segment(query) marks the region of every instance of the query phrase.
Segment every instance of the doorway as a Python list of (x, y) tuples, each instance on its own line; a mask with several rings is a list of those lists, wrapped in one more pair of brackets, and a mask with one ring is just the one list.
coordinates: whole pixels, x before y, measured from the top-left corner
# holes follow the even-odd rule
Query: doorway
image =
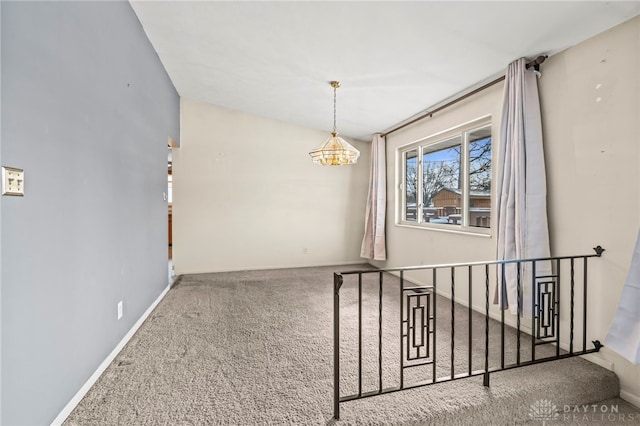
[(172, 242), (173, 244), (172, 231), (172, 206), (173, 190), (172, 159), (172, 148), (171, 143), (169, 143), (168, 152), (167, 182), (167, 188), (168, 228), (168, 271), (169, 283), (172, 283), (174, 277), (173, 258), (173, 249)]

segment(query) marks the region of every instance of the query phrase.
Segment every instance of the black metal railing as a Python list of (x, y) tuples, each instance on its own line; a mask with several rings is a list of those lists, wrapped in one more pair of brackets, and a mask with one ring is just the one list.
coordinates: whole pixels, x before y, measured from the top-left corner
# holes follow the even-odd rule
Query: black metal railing
[[(348, 271), (334, 274), (334, 419), (340, 418), (340, 403), (463, 378), (483, 375), (484, 386), (489, 386), (490, 373), (599, 351), (602, 345), (597, 339), (588, 348), (587, 337), (587, 317), (588, 259), (601, 256), (605, 249), (597, 246), (594, 254), (533, 259), (496, 261)], [(500, 296), (494, 295), (494, 302), (502, 305), (491, 309), (491, 288), (501, 288)], [(507, 318), (506, 296), (511, 295), (511, 312)], [(341, 380), (350, 393), (341, 395)], [(344, 324), (340, 324), (341, 312), (348, 317)], [(341, 360), (346, 368), (341, 372)]]

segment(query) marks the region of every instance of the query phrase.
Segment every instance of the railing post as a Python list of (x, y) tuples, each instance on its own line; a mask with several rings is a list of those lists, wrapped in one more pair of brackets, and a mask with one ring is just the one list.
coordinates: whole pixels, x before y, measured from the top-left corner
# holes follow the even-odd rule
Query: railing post
[(383, 389), (382, 376), (382, 334), (383, 336), (382, 329), (383, 299), (383, 272), (379, 272), (379, 314), (378, 318), (379, 322), (378, 327), (378, 348), (379, 352), (378, 361), (379, 385), (379, 393), (382, 393)]
[(432, 375), (432, 383), (435, 383), (437, 379), (437, 364), (436, 360), (437, 340), (437, 268), (433, 268), (432, 271), (433, 298), (433, 352)]
[(561, 328), (560, 318), (561, 306), (561, 260), (557, 258), (556, 263), (556, 271), (555, 275), (557, 275), (556, 282), (556, 298), (554, 310), (554, 319), (556, 326), (557, 333), (556, 340), (556, 356), (559, 357), (560, 356)]
[(485, 348), (484, 367), (485, 371), (484, 375), (483, 384), (486, 388), (490, 386), (489, 365), (489, 265), (485, 265), (485, 331)]
[(587, 312), (588, 302), (587, 298), (588, 268), (587, 262), (588, 260), (586, 256), (583, 259), (584, 264), (583, 267), (584, 268), (583, 273), (583, 332), (583, 351), (587, 351)]
[(339, 294), (343, 281), (342, 275), (334, 272), (334, 419), (339, 421), (340, 415), (340, 343), (340, 315), (339, 311), (340, 305), (340, 298)]
[(455, 365), (455, 268), (451, 266), (451, 355), (450, 359), (451, 363), (450, 368), (451, 379), (453, 380), (455, 375), (454, 371)]
[[(502, 283), (501, 288), (503, 289), (500, 302), (500, 308), (501, 322), (500, 320), (501, 329), (500, 336), (501, 334), (500, 365), (503, 370), (505, 366), (505, 311), (507, 307), (503, 300), (507, 300), (506, 291), (506, 270), (504, 262), (501, 266), (501, 279)], [(519, 265), (520, 261), (516, 264)]]
[(531, 360), (532, 362), (536, 360), (535, 356), (536, 348), (536, 319), (538, 319), (537, 324), (539, 328), (539, 322), (538, 315), (539, 305), (536, 298), (537, 294), (536, 287), (537, 283), (536, 276), (536, 261), (532, 261), (531, 284), (531, 299), (532, 307), (531, 330), (531, 353), (532, 351)]
[(473, 371), (473, 350), (472, 352), (473, 342), (472, 319), (473, 313), (473, 296), (472, 298), (473, 288), (472, 282), (473, 280), (473, 271), (472, 266), (468, 266), (468, 315), (469, 319), (468, 330), (468, 367), (469, 375), (471, 375)]
[[(400, 345), (399, 349), (400, 363), (400, 389), (404, 389), (404, 355), (403, 351), (404, 343), (404, 281), (404, 271), (400, 271), (400, 316), (399, 320), (400, 326)], [(408, 321), (407, 323), (407, 350), (409, 345), (408, 330)], [(431, 337), (427, 333), (427, 339)], [(408, 314), (406, 319), (408, 320)], [(427, 318), (428, 322), (430, 320)]]
[(358, 276), (358, 395), (361, 396), (362, 394), (362, 330), (362, 275), (361, 272)]
[(570, 260), (570, 330), (569, 353), (573, 355), (574, 333), (574, 307), (575, 297), (574, 293), (575, 289), (575, 271), (574, 269), (575, 259), (573, 256)]

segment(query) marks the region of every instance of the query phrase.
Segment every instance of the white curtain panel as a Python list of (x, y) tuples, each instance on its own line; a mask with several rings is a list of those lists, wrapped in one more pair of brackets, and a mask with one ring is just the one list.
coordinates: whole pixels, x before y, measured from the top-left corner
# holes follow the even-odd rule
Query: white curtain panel
[(386, 260), (385, 224), (386, 204), (386, 156), (385, 137), (377, 133), (373, 138), (371, 145), (371, 158), (370, 179), (365, 221), (365, 230), (361, 248), (361, 257), (369, 259), (380, 260)]
[(605, 346), (613, 350), (623, 356), (634, 364), (640, 364), (640, 231), (639, 231), (629, 270), (625, 282), (614, 318), (605, 341)]
[[(546, 203), (546, 182), (540, 109), (536, 74), (526, 69), (526, 60), (522, 58), (508, 65), (505, 81), (500, 137), (499, 159), (502, 163), (498, 192), (497, 256), (498, 260), (544, 258), (550, 256)], [(513, 263), (505, 267), (505, 279), (500, 281), (505, 285), (498, 287), (494, 303), (498, 303), (498, 296), (504, 309), (509, 309), (512, 314), (518, 314), (517, 295), (517, 269)], [(531, 263), (524, 263), (521, 272), (521, 300), (520, 314), (531, 318), (532, 310), (532, 301), (531, 288), (533, 284)], [(536, 262), (535, 276), (551, 275), (550, 261)]]

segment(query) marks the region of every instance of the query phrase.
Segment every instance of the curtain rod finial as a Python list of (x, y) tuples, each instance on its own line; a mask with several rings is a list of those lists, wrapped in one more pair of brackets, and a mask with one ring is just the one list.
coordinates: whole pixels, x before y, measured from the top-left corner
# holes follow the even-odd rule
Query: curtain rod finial
[(526, 64), (526, 68), (530, 68), (532, 67), (537, 71), (539, 71), (540, 65), (549, 57), (546, 55), (540, 55), (533, 60)]

